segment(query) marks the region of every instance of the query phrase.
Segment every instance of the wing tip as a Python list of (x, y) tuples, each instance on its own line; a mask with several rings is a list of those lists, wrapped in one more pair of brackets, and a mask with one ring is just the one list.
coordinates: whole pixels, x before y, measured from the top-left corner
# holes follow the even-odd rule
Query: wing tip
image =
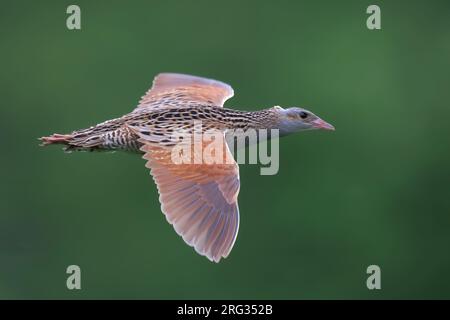
[(211, 254), (211, 250), (202, 250), (203, 246), (200, 247), (195, 240), (196, 238), (192, 241), (188, 239), (182, 232), (175, 227), (175, 223), (169, 219), (168, 215), (165, 215), (163, 205), (161, 205), (161, 210), (166, 218), (166, 221), (173, 227), (175, 231), (182, 239), (186, 244), (194, 249), (196, 253), (207, 258), (211, 262), (215, 263), (219, 263), (223, 259), (227, 258), (231, 252), (232, 249), (237, 238), (237, 231), (235, 235), (234, 234), (233, 240), (229, 247), (225, 250), (220, 251), (219, 253), (215, 255)]

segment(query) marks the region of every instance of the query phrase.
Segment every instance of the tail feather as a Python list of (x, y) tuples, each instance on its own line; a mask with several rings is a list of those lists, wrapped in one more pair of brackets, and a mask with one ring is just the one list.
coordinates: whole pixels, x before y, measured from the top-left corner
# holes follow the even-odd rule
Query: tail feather
[(54, 135), (38, 138), (41, 142), (40, 146), (45, 146), (55, 144), (60, 144), (65, 145), (64, 151), (68, 152), (75, 151), (100, 151), (104, 142), (101, 136), (97, 135), (88, 136), (85, 134), (80, 134), (75, 133), (71, 134), (52, 134)]

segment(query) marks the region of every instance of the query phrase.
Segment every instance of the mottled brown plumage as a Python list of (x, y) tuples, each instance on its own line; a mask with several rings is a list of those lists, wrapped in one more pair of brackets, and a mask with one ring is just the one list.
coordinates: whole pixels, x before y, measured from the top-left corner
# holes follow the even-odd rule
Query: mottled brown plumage
[(161, 207), (167, 219), (188, 244), (194, 247), (197, 252), (216, 262), (230, 253), (237, 236), (239, 225), (239, 212), (237, 200), (239, 189), (239, 169), (225, 144), (224, 156), (228, 161), (211, 164), (175, 164), (170, 157), (174, 143), (172, 139), (173, 133), (183, 128), (187, 134), (196, 131), (195, 123), (201, 121), (203, 131), (213, 129), (222, 133), (222, 139), (226, 130), (237, 129), (279, 129), (282, 135), (297, 131), (316, 128), (333, 129), (331, 126), (310, 112), (300, 108), (285, 109), (278, 107), (257, 111), (247, 112), (223, 108), (223, 103), (233, 95), (233, 89), (228, 85), (219, 81), (186, 75), (165, 73), (157, 76), (154, 80), (152, 88), (141, 99), (138, 106), (130, 113), (116, 119), (109, 120), (89, 128), (75, 131), (66, 135), (57, 134), (41, 138), (42, 144), (64, 144), (67, 151), (78, 150), (90, 151), (99, 150), (121, 150), (144, 153), (144, 158), (157, 185), (160, 196)]

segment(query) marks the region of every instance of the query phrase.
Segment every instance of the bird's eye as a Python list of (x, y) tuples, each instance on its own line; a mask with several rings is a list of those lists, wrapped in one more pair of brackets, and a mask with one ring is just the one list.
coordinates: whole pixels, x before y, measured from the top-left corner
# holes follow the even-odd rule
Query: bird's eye
[(302, 119), (306, 119), (308, 116), (308, 114), (306, 112), (302, 111), (299, 113), (300, 118)]

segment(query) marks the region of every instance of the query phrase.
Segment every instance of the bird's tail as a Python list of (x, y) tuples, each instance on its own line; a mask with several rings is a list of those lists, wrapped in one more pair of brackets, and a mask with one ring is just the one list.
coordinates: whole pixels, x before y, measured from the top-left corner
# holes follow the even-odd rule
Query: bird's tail
[(46, 146), (52, 144), (60, 144), (69, 145), (73, 136), (74, 135), (68, 134), (54, 134), (50, 136), (45, 136), (38, 139), (41, 141), (41, 146)]
[(89, 151), (100, 150), (101, 146), (103, 142), (102, 137), (98, 135), (88, 135), (85, 133), (79, 133), (75, 132), (71, 134), (52, 134), (54, 135), (38, 138), (41, 142), (40, 146), (45, 146), (55, 144), (60, 144), (65, 145), (64, 151), (68, 152), (75, 151)]

